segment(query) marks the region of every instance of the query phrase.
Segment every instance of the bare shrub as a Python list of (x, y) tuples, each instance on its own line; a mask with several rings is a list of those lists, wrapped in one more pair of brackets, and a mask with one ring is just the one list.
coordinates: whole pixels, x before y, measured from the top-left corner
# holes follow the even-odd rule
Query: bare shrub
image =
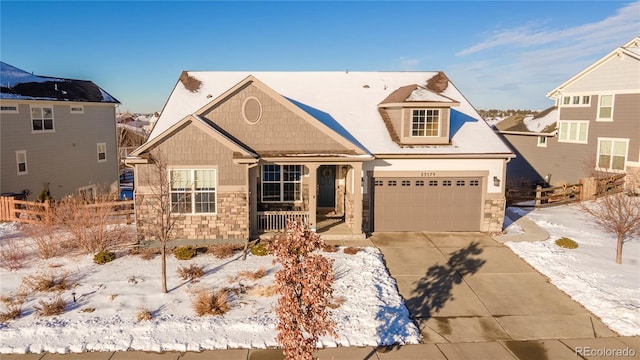
[(2, 312), (0, 312), (0, 323), (5, 323), (11, 320), (17, 319), (21, 316), (22, 312), (21, 304), (12, 304), (7, 306), (7, 310)]
[(204, 272), (203, 267), (196, 265), (192, 264), (188, 267), (182, 267), (184, 266), (179, 267), (177, 271), (179, 276), (184, 280), (191, 280), (199, 278), (203, 276)]
[(243, 250), (243, 244), (238, 244), (226, 243), (224, 244), (217, 244), (211, 245), (207, 247), (207, 253), (211, 253), (214, 256), (219, 259), (223, 259), (228, 258), (234, 255), (238, 251)]
[(55, 207), (50, 207), (32, 206), (30, 210), (40, 215), (37, 215), (38, 221), (35, 223), (24, 227), (26, 234), (34, 240), (38, 256), (43, 259), (51, 258), (60, 255), (63, 251), (57, 230), (56, 222)]
[(108, 296), (108, 300), (111, 301), (115, 300), (115, 298), (119, 295), (117, 294), (111, 294)]
[(332, 294), (333, 275), (332, 262), (317, 252), (324, 244), (319, 235), (309, 229), (300, 222), (289, 221), (287, 225), (286, 232), (269, 243), (269, 248), (276, 257), (275, 261), (283, 266), (275, 275), (275, 283), (276, 291), (280, 296), (277, 302), (276, 312), (279, 319), (277, 326), (278, 333), (277, 339), (284, 348), (283, 353), (287, 359), (313, 360), (312, 354), (319, 336), (326, 334), (335, 336), (334, 325), (330, 318), (327, 310)]
[(137, 313), (136, 314), (136, 319), (138, 322), (145, 321), (149, 321), (153, 318), (151, 311), (145, 307), (143, 306), (139, 308)]
[(65, 311), (66, 307), (66, 303), (61, 297), (57, 297), (51, 302), (46, 302), (42, 300), (39, 301), (39, 305), (34, 306), (35, 313), (37, 317), (52, 316), (61, 314)]
[(19, 242), (12, 238), (3, 239), (0, 243), (0, 266), (6, 269), (11, 271), (19, 269), (23, 267), (26, 261), (27, 257), (27, 253), (25, 247), (20, 244)]
[(209, 291), (200, 290), (197, 293), (192, 305), (194, 310), (198, 316), (211, 315), (221, 315), (225, 313), (230, 309), (229, 296), (225, 290)]
[(78, 195), (67, 198), (56, 206), (56, 215), (61, 228), (71, 234), (73, 244), (85, 253), (94, 253), (127, 243), (132, 242), (131, 231), (123, 224), (119, 223), (117, 218), (116, 205), (112, 205), (117, 199), (114, 194), (106, 193), (99, 193), (91, 200), (87, 200), (85, 197)]
[(84, 308), (80, 310), (79, 311), (83, 313), (92, 313), (97, 309), (93, 308), (87, 307), (89, 308)]
[(129, 254), (138, 256), (144, 260), (150, 260), (154, 258), (158, 255), (160, 254), (160, 250), (156, 248), (148, 248), (136, 247), (129, 250)]
[(356, 247), (347, 247), (343, 249), (343, 251), (345, 254), (354, 255), (358, 253), (361, 249), (362, 248)]
[(46, 292), (63, 291), (69, 289), (71, 285), (68, 280), (68, 274), (63, 274), (58, 276), (54, 274), (39, 274), (37, 275), (28, 275), (22, 279), (22, 283), (25, 288), (33, 292)]
[(254, 271), (250, 271), (248, 270), (239, 272), (238, 275), (240, 277), (251, 280), (257, 280), (262, 278), (267, 275), (267, 270), (263, 267), (260, 268)]

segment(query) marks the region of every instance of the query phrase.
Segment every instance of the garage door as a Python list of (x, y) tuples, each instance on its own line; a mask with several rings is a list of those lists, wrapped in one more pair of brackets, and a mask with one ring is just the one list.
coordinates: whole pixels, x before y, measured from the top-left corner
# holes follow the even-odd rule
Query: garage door
[(374, 231), (480, 231), (482, 204), (482, 178), (476, 177), (432, 178), (373, 178), (373, 217)]

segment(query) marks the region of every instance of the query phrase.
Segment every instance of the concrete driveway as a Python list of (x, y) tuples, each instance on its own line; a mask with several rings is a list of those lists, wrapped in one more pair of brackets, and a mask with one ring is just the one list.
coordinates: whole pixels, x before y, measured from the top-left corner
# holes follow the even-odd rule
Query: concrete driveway
[[(579, 339), (617, 336), (610, 329), (583, 307), (553, 285), (542, 275), (506, 247), (482, 233), (440, 233), (418, 232), (414, 233), (375, 233), (370, 239), (382, 252), (388, 269), (397, 282), (399, 290), (412, 316), (420, 326), (425, 343), (464, 343), (500, 341), (517, 347), (524, 340)], [(555, 346), (553, 341), (538, 341), (542, 348)], [(529, 352), (533, 349), (523, 349)]]

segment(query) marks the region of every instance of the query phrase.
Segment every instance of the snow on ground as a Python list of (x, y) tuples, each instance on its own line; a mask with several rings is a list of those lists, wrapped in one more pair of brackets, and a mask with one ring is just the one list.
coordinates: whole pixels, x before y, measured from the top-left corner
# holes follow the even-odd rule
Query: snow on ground
[[(527, 217), (549, 233), (550, 237), (547, 241), (537, 242), (506, 242), (513, 251), (549, 278), (554, 285), (565, 292), (596, 315), (613, 330), (625, 336), (640, 336), (640, 237), (637, 236), (626, 241), (623, 247), (623, 264), (616, 264), (616, 236), (599, 229), (577, 205), (571, 205), (532, 210), (516, 208), (510, 209)], [(579, 243), (578, 249), (564, 249), (554, 244), (559, 237), (567, 237)]]
[[(64, 314), (51, 317), (36, 317), (33, 310), (40, 300), (51, 301), (58, 293), (29, 293), (22, 307), (22, 317), (0, 325), (0, 353), (22, 353), (138, 350), (153, 351), (197, 351), (205, 349), (246, 348), (263, 348), (277, 346), (275, 325), (278, 321), (274, 310), (277, 296), (260, 296), (251, 291), (257, 287), (271, 285), (277, 268), (272, 264), (273, 256), (258, 257), (250, 254), (244, 262), (237, 256), (220, 260), (209, 254), (201, 254), (188, 261), (177, 260), (172, 254), (167, 256), (168, 294), (161, 293), (160, 257), (149, 260), (122, 252), (115, 261), (102, 265), (94, 264), (90, 255), (71, 255), (45, 260), (32, 257), (23, 268), (15, 271), (0, 270), (0, 294), (4, 297), (16, 296), (23, 277), (35, 274), (66, 274), (78, 286), (58, 294), (69, 303)], [(395, 282), (389, 275), (376, 248), (364, 248), (355, 255), (347, 255), (341, 251), (323, 254), (334, 261), (335, 278), (334, 298), (344, 298), (344, 303), (331, 311), (331, 317), (336, 324), (338, 337), (334, 339), (327, 336), (320, 338), (320, 346), (369, 346), (416, 343), (420, 342), (420, 331), (410, 319), (408, 311), (397, 291)], [(247, 292), (233, 296), (231, 310), (222, 316), (197, 317), (192, 308), (192, 298), (198, 289), (242, 288)], [(203, 266), (206, 275), (197, 282), (188, 282), (181, 279), (176, 270), (182, 266), (187, 267), (192, 264)], [(13, 223), (0, 223), (0, 242), (10, 239), (28, 242)], [(267, 268), (267, 276), (255, 281), (237, 276), (240, 271), (255, 270), (261, 267)], [(136, 315), (143, 307), (151, 311), (154, 317), (149, 321), (136, 321)], [(72, 301), (74, 291), (77, 302)]]

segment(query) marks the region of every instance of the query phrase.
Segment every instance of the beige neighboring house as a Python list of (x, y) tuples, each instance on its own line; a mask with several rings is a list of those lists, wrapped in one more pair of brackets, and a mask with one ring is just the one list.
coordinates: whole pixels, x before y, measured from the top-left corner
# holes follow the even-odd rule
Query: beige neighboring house
[(551, 91), (546, 95), (555, 101), (555, 106), (538, 115), (501, 122), (496, 125), (497, 130), (511, 146), (517, 157), (508, 164), (508, 186), (529, 186), (545, 182), (554, 185), (577, 183), (578, 179), (592, 176), (595, 171), (640, 175), (640, 36), (614, 50)]
[(302, 218), (319, 232), (325, 231), (317, 225), (328, 217), (338, 221), (347, 234), (358, 238), (375, 231), (501, 231), (503, 223), (506, 162), (514, 155), (443, 73), (433, 72), (184, 72), (175, 86), (147, 142), (131, 154), (126, 163), (135, 167), (137, 216), (139, 226), (157, 215), (141, 201), (153, 188), (144, 175), (149, 169), (149, 153), (155, 150), (164, 155), (168, 164), (172, 206), (179, 217), (175, 237), (181, 240), (244, 239), (281, 228), (286, 218)]
[(115, 107), (119, 102), (91, 81), (59, 78), (32, 74), (2, 62), (0, 68), (0, 193), (7, 195), (17, 195), (28, 189), (31, 193), (30, 199), (35, 199), (48, 184), (50, 195), (57, 199), (71, 194), (94, 192), (97, 186), (109, 187), (118, 182), (118, 165), (115, 120)]

